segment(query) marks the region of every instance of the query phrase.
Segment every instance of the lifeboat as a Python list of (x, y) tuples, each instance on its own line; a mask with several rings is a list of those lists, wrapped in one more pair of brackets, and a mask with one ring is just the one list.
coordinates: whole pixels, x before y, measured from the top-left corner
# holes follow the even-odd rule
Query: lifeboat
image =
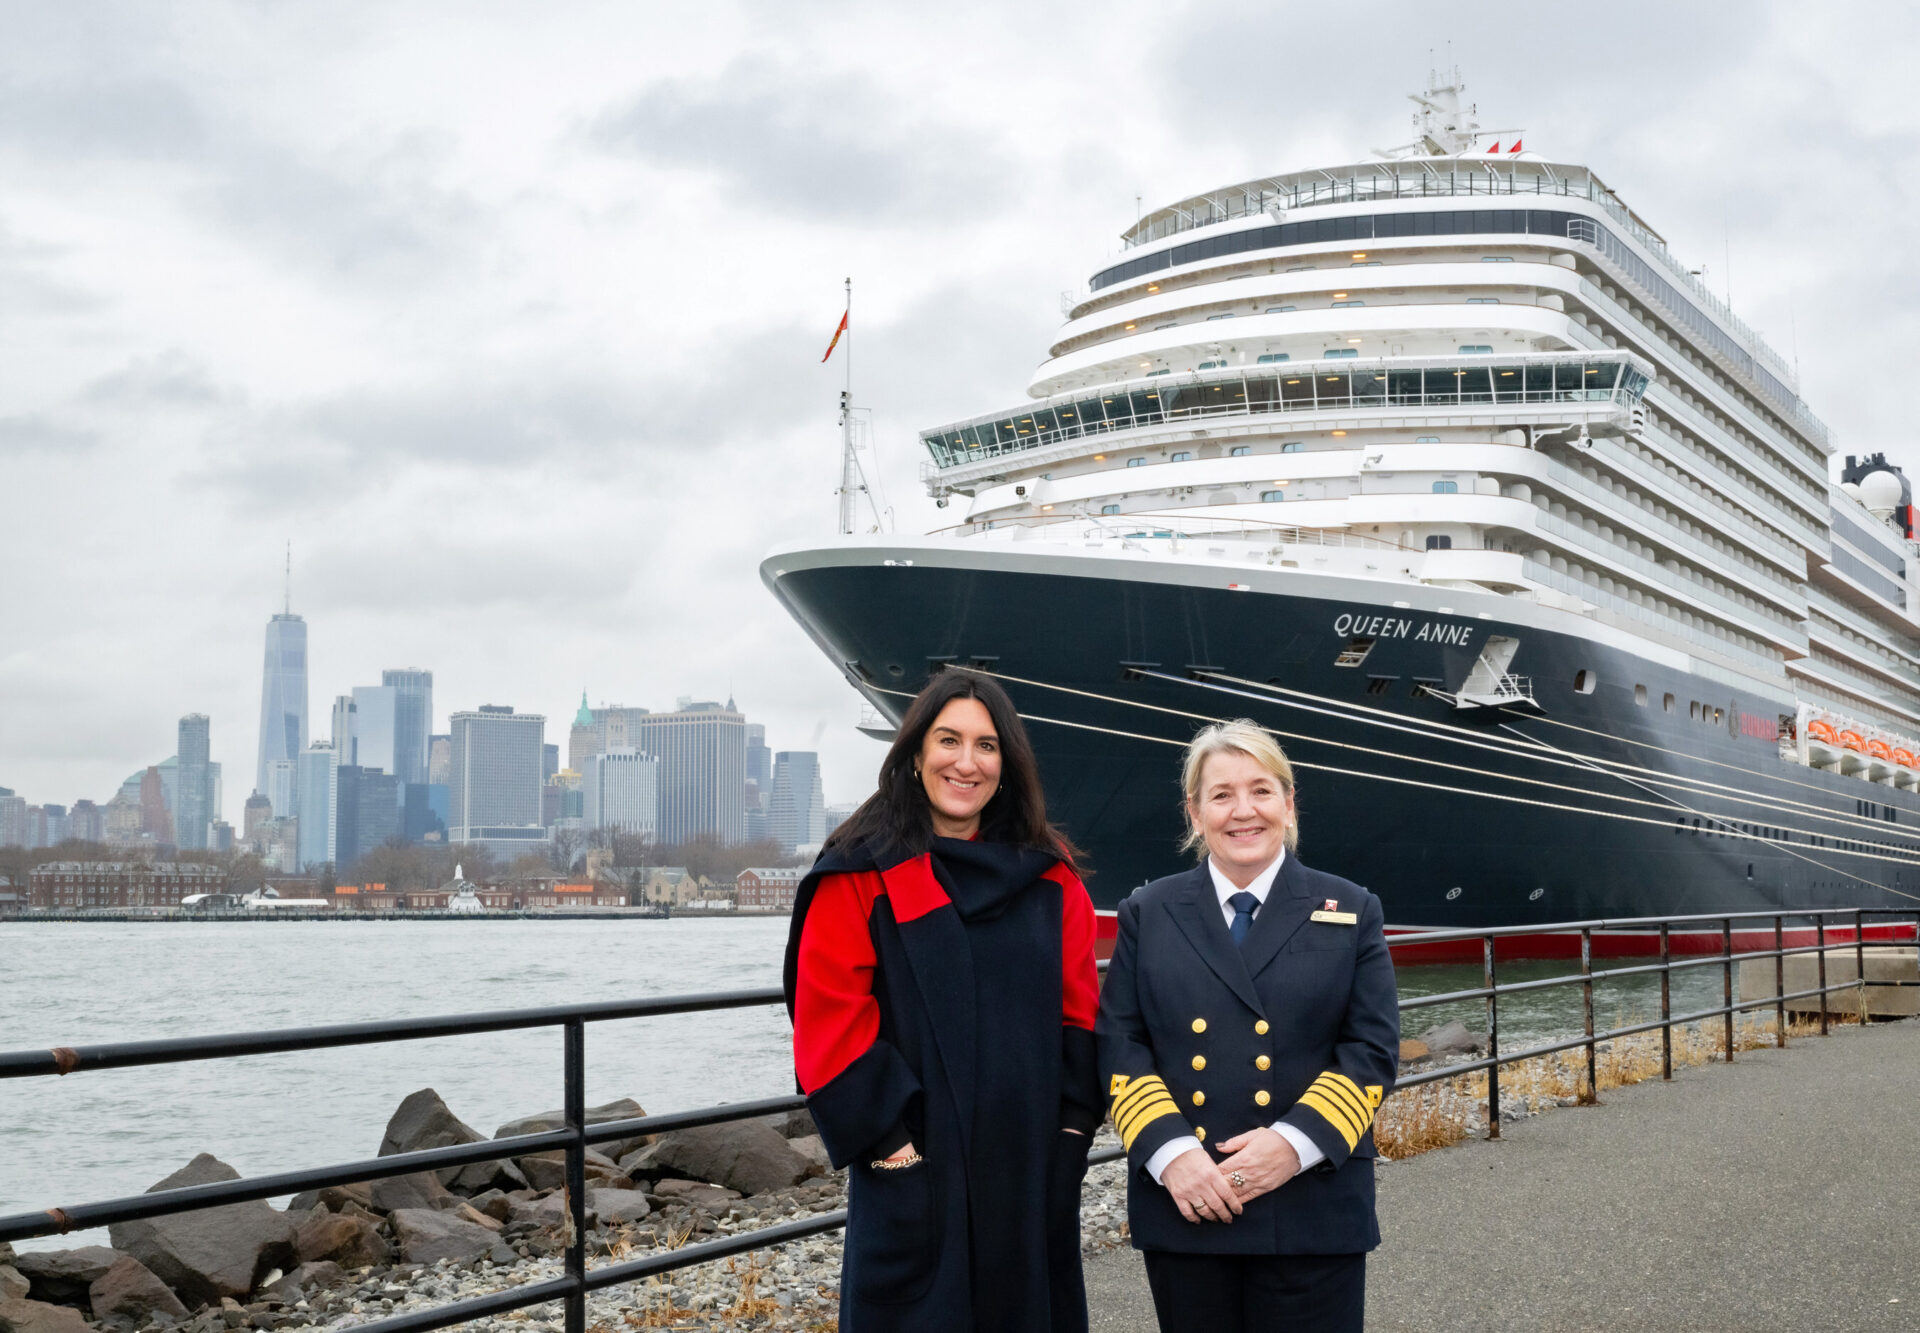
[(1864, 753), (1866, 749), (1866, 743), (1861, 733), (1857, 730), (1849, 726), (1837, 731), (1836, 742), (1840, 747), (1860, 753)]
[(1895, 747), (1892, 751), (1892, 761), (1904, 767), (1911, 768), (1916, 767), (1916, 759), (1914, 754), (1911, 750), (1901, 747)]
[(1836, 729), (1831, 722), (1823, 718), (1816, 717), (1809, 721), (1807, 731), (1811, 739), (1829, 744), (1837, 744), (1837, 739)]
[(1871, 757), (1884, 760), (1891, 760), (1893, 756), (1891, 745), (1886, 741), (1878, 737), (1872, 737), (1867, 742), (1867, 752)]

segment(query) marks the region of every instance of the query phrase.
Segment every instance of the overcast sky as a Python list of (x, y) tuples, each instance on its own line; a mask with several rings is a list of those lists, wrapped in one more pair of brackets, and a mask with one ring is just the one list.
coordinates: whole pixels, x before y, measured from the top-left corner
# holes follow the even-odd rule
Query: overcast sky
[(858, 699), (758, 583), (762, 553), (833, 531), (839, 364), (818, 364), (852, 275), (856, 399), (873, 406), (885, 488), (902, 532), (940, 522), (918, 485), (918, 429), (1014, 404), (1060, 319), (1060, 295), (1101, 265), (1136, 210), (1269, 172), (1348, 162), (1409, 138), (1408, 101), (1449, 40), (1488, 127), (1522, 127), (1529, 150), (1591, 165), (1790, 358), (1841, 448), (1917, 463), (1907, 371), (1920, 304), (1914, 63), (1920, 29), (1906, 6), (1620, 3), (1592, 6), (1377, 4), (1346, 13), (1294, 5), (878, 6), (567, 4), (74, 4), (0, 3), (0, 695), (0, 782), (35, 801), (106, 800), (127, 773), (172, 754), (180, 714), (207, 712), (233, 821), (253, 781), (263, 623), (280, 605), (283, 545), (294, 545), (293, 606), (310, 624), (312, 732), (324, 737), (330, 698), (399, 665), (435, 671), (437, 716), (489, 702), (545, 713), (558, 743), (579, 698), (669, 708), (677, 695), (735, 699), (776, 748), (820, 748), (830, 802), (865, 794), (881, 750), (852, 731)]

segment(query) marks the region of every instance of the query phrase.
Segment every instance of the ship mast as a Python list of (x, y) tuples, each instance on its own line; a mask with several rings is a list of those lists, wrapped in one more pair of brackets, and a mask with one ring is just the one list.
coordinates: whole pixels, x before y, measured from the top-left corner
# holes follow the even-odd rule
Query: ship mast
[(846, 311), (843, 320), (846, 331), (846, 345), (843, 360), (845, 378), (840, 398), (840, 422), (842, 430), (842, 476), (837, 492), (839, 512), (839, 532), (845, 536), (853, 533), (856, 496), (867, 490), (856, 452), (851, 395), (851, 278), (845, 279), (846, 297)]

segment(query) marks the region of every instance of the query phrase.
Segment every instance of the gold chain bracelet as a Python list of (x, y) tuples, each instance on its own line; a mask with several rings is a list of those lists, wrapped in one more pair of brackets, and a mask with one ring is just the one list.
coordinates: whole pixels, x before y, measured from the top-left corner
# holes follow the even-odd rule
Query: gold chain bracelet
[(917, 1151), (908, 1157), (897, 1159), (885, 1159), (875, 1160), (869, 1164), (873, 1170), (892, 1171), (904, 1169), (920, 1163), (924, 1158)]

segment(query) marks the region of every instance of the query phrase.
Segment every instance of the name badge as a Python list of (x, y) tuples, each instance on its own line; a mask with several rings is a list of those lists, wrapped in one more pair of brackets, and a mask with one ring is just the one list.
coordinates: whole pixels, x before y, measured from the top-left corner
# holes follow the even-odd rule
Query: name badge
[(1311, 913), (1310, 920), (1316, 922), (1345, 925), (1357, 925), (1357, 913), (1326, 910), (1318, 910)]

